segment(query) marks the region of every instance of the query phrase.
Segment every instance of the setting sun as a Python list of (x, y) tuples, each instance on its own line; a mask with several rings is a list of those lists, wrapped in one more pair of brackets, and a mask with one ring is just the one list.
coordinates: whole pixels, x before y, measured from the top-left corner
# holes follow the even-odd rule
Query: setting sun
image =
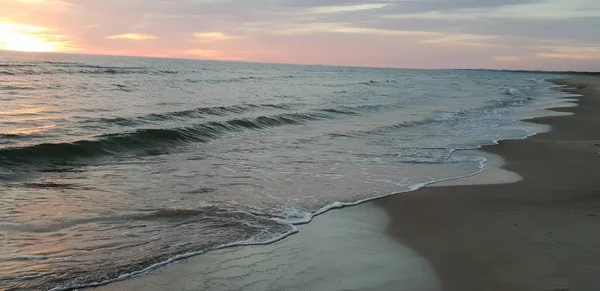
[(26, 35), (20, 35), (18, 34), (13, 36), (9, 39), (5, 41), (4, 48), (7, 50), (19, 51), (30, 52), (48, 52), (55, 51), (60, 44), (49, 42), (47, 42), (36, 36)]
[(31, 52), (52, 52), (60, 50), (63, 45), (59, 42), (47, 40), (49, 39), (41, 33), (47, 32), (47, 28), (26, 25), (3, 22), (0, 22), (0, 49), (16, 51)]

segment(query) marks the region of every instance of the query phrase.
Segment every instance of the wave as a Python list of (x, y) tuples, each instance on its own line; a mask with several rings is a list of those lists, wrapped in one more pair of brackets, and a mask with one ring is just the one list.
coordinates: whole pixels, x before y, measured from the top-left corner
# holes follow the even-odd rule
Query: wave
[(0, 90), (32, 90), (36, 88), (24, 86), (15, 86), (9, 85), (7, 86), (0, 86)]
[(75, 63), (45, 62), (51, 64), (52, 64), (57, 67), (64, 67), (71, 68), (69, 67), (77, 68), (81, 68), (102, 69), (110, 69), (131, 70), (145, 70), (149, 68), (145, 67), (137, 67), (129, 66), (131, 67), (121, 66), (108, 66), (94, 65), (90, 65), (79, 63)]
[[(123, 279), (133, 274), (141, 274), (146, 271), (152, 270), (169, 262), (174, 262), (193, 255), (228, 246), (239, 245), (266, 244), (282, 238), (297, 231), (295, 226), (280, 223), (273, 219), (248, 212), (218, 207), (213, 205), (194, 209), (150, 209), (141, 213), (60, 221), (46, 225), (23, 225), (17, 226), (5, 225), (4, 227), (35, 233), (48, 233), (67, 228), (89, 224), (102, 224), (108, 228), (125, 229), (132, 229), (138, 227), (131, 221), (139, 221), (144, 223), (154, 221), (168, 221), (177, 224), (192, 224), (205, 227), (206, 232), (214, 229), (223, 232), (223, 236), (218, 240), (191, 241), (152, 249), (146, 256), (136, 256), (126, 260), (117, 259), (109, 262), (93, 262), (95, 263), (81, 262), (90, 268), (84, 272), (61, 265), (51, 270), (37, 271), (44, 276), (38, 276), (33, 272), (0, 278), (8, 289), (15, 290), (19, 289), (52, 290), (71, 290), (100, 285), (119, 279)], [(147, 243), (136, 241), (126, 241), (113, 243), (74, 246), (74, 249), (87, 252), (103, 249), (119, 252), (119, 250), (131, 249), (139, 253), (139, 246)], [(29, 257), (11, 258), (25, 260)], [(45, 259), (42, 255), (34, 258)], [(43, 254), (49, 257), (54, 254), (49, 254)]]
[(87, 64), (79, 62), (71, 62), (49, 61), (45, 61), (41, 62), (22, 62), (14, 64), (12, 63), (4, 63), (0, 64), (0, 67), (52, 67), (75, 68), (89, 68), (110, 69), (145, 69), (148, 67), (124, 66), (109, 66), (95, 65)]
[(337, 114), (352, 115), (357, 115), (359, 114), (355, 111), (349, 108), (343, 109), (339, 109), (332, 108), (328, 109), (322, 109), (319, 111), (333, 113)]
[(20, 63), (16, 64), (10, 63), (0, 63), (0, 67), (33, 67), (38, 66), (35, 64), (28, 64)]
[(267, 80), (273, 80), (290, 79), (295, 78), (295, 76), (289, 75), (285, 75), (281, 76), (261, 77), (250, 76), (244, 77), (239, 77), (220, 79), (187, 79), (186, 81), (190, 83), (204, 83), (213, 84), (232, 83), (236, 83), (248, 81)]
[(63, 164), (68, 161), (74, 161), (84, 158), (125, 155), (131, 154), (136, 155), (148, 155), (156, 153), (162, 153), (167, 148), (181, 144), (205, 142), (226, 134), (248, 130), (261, 130), (274, 127), (303, 124), (310, 121), (322, 120), (334, 118), (338, 115), (344, 115), (348, 113), (334, 112), (328, 112), (320, 110), (311, 112), (282, 114), (269, 116), (261, 116), (254, 118), (241, 118), (218, 122), (214, 121), (187, 127), (167, 129), (140, 129), (133, 132), (101, 135), (92, 140), (82, 140), (66, 143), (47, 143), (24, 147), (0, 149), (0, 162), (8, 165), (19, 166), (24, 164), (31, 165), (38, 165), (45, 163), (58, 163)]
[(290, 110), (296, 108), (298, 104), (282, 104), (246, 104), (226, 106), (202, 107), (189, 110), (175, 111), (149, 114), (141, 116), (128, 118), (123, 117), (109, 118), (85, 119), (83, 123), (97, 123), (114, 124), (122, 126), (132, 126), (160, 121), (165, 121), (196, 118), (200, 119), (209, 116), (227, 116), (233, 114), (238, 114), (265, 109), (269, 109)]
[[(324, 87), (339, 88), (353, 86), (361, 85), (364, 86), (371, 86), (375, 87), (381, 85), (381, 82), (373, 80), (372, 80), (367, 81), (354, 83), (342, 83), (326, 84), (320, 85)], [(347, 91), (337, 91), (333, 93), (347, 93)], [(386, 81), (386, 83), (392, 83), (387, 81)]]
[(0, 132), (0, 138), (3, 139), (24, 139), (33, 137), (37, 137), (37, 135), (36, 135), (28, 134), (30, 135), (24, 134), (19, 134), (9, 133), (1, 134)]
[(79, 70), (53, 69), (40, 68), (34, 69), (19, 70), (5, 71), (0, 71), (0, 75), (8, 75), (31, 76), (43, 75), (64, 74), (109, 74), (113, 75), (118, 74), (139, 74), (143, 73), (146, 74), (149, 72), (141, 71), (133, 71), (125, 69), (109, 68), (111, 69), (101, 69)]
[(13, 64), (0, 64), (0, 68), (5, 68), (0, 71), (0, 75), (41, 75), (64, 74), (104, 75), (131, 74), (160, 75), (169, 75), (181, 73), (179, 71), (173, 70), (156, 70), (149, 67), (136, 67), (114, 66), (109, 66), (91, 65), (76, 63), (47, 62), (43, 63), (21, 64), (11, 65)]
[[(58, 231), (80, 225), (103, 222), (123, 223), (134, 221), (162, 221), (166, 220), (173, 221), (190, 219), (191, 218), (199, 220), (209, 220), (210, 218), (219, 217), (222, 221), (225, 218), (238, 218), (242, 215), (250, 215), (260, 219), (267, 219), (253, 213), (230, 210), (216, 206), (210, 205), (195, 209), (171, 208), (155, 209), (147, 210), (147, 213), (142, 213), (119, 215), (84, 218), (50, 222), (48, 224), (36, 225), (31, 225), (23, 224), (19, 225), (11, 224), (0, 224), (0, 229), (33, 233), (49, 233)], [(17, 187), (26, 188), (53, 189), (67, 189), (78, 190), (85, 189), (75, 184), (34, 183), (29, 183), (25, 185), (20, 185)]]
[(375, 86), (379, 84), (379, 82), (378, 81), (370, 80), (371, 81), (363, 82), (362, 82), (358, 84), (370, 86)]
[[(432, 126), (445, 125), (445, 128), (453, 128), (469, 120), (484, 116), (496, 115), (501, 116), (503, 112), (511, 107), (520, 106), (532, 102), (535, 98), (528, 95), (527, 91), (516, 89), (506, 89), (505, 94), (508, 98), (500, 101), (494, 100), (489, 101), (484, 105), (477, 108), (456, 110), (452, 111), (442, 111), (438, 112), (432, 117), (419, 120), (405, 122), (389, 125), (376, 127), (365, 131), (357, 131), (347, 132), (343, 134), (329, 135), (333, 137), (348, 136), (360, 136), (374, 134), (385, 134), (391, 131), (402, 129), (408, 129), (426, 126)], [(435, 129), (427, 129), (429, 130), (438, 131)]]

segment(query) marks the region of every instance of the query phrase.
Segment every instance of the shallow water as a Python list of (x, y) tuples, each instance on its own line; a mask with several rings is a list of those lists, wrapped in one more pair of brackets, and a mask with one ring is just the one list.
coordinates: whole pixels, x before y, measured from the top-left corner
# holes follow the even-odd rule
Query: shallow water
[(552, 90), (545, 74), (448, 70), (410, 70), (262, 64), (115, 57), (2, 53), (0, 57), (0, 235), (0, 287), (11, 289), (44, 289), (82, 285), (109, 280), (185, 254), (197, 253), (235, 243), (251, 244), (269, 241), (296, 230), (292, 223), (307, 222), (314, 214), (335, 206), (414, 189), (431, 182), (471, 175), (482, 170), (485, 158), (474, 155), (452, 155), (458, 149), (476, 148), (503, 139), (522, 138), (544, 129), (517, 120), (551, 114), (543, 108), (565, 105), (564, 93)]

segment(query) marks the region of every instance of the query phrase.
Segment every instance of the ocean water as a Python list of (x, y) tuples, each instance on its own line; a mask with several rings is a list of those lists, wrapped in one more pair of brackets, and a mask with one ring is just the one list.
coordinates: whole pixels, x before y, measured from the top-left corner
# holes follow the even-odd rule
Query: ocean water
[(355, 204), (372, 198), (414, 190), (433, 182), (472, 175), (483, 171), (486, 159), (477, 156), (453, 155), (457, 150), (478, 148), (500, 140), (524, 138), (547, 128), (519, 121), (529, 117), (555, 115), (545, 108), (568, 105), (568, 97), (543, 80), (559, 76), (534, 73), (450, 70), (413, 70), (264, 64), (76, 55), (0, 53), (0, 256), (0, 289), (14, 290), (65, 289), (98, 284), (144, 272), (178, 259), (225, 246), (268, 243), (296, 232), (296, 224), (309, 222), (314, 216), (335, 207)]

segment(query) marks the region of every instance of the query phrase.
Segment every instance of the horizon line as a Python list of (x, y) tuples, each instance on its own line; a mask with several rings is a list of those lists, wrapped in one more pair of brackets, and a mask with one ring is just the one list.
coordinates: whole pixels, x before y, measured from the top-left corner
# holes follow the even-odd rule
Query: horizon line
[(521, 72), (560, 74), (583, 74), (600, 75), (600, 71), (561, 70), (520, 69), (506, 69), (484, 68), (462, 68), (458, 67), (452, 68), (423, 68), (374, 66), (348, 65), (322, 64), (287, 63), (281, 62), (270, 62), (239, 60), (222, 60), (212, 59), (190, 58), (180, 57), (158, 56), (123, 55), (113, 54), (102, 54), (79, 52), (32, 52), (0, 49), (0, 53), (8, 53), (36, 55), (48, 54), (55, 55), (96, 56), (100, 57), (139, 58), (153, 59), (174, 60), (204, 61), (217, 62), (256, 64), (287, 65), (298, 66), (320, 66), (327, 67), (350, 68), (379, 69), (415, 70), (463, 70), (476, 71)]

